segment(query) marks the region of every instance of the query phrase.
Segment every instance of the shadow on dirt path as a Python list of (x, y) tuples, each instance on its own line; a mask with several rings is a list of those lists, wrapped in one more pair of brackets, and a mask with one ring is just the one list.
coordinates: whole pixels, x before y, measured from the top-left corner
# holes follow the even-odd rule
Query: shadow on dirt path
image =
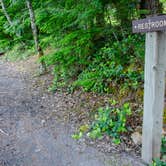
[(0, 62), (0, 166), (131, 166), (137, 166), (143, 165), (139, 162), (132, 158), (128, 157), (124, 155), (113, 155), (111, 154), (107, 155), (103, 153), (99, 152), (94, 148), (90, 147), (83, 143), (78, 145), (71, 137), (72, 133), (72, 128), (69, 124), (61, 123), (58, 117), (53, 119), (51, 118), (46, 118), (48, 114), (50, 114), (51, 109), (56, 108), (61, 99), (58, 99), (58, 96), (51, 101), (56, 104), (49, 108), (50, 104), (47, 100), (43, 100), (43, 98), (47, 98), (47, 93), (44, 97), (35, 91), (31, 91), (29, 87), (29, 79), (27, 75), (15, 69), (15, 66), (9, 63)]

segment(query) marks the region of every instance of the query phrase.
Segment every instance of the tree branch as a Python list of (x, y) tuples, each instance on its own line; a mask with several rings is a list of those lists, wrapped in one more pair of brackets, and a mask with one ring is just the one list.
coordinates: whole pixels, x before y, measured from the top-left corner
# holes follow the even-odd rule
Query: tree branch
[(7, 20), (11, 27), (12, 25), (13, 27), (13, 24), (9, 15), (7, 12), (5, 5), (3, 1), (4, 0), (0, 0), (1, 5), (2, 9), (3, 12)]

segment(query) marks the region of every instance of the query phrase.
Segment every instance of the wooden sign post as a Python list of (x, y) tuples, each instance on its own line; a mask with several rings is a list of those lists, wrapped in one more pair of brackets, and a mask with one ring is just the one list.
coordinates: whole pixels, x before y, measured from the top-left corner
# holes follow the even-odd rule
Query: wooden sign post
[(161, 140), (162, 132), (163, 114), (164, 104), (165, 82), (166, 60), (166, 31), (165, 33), (166, 27), (166, 14), (161, 16), (157, 16), (135, 21), (133, 21), (133, 33), (137, 33), (144, 32), (146, 33), (146, 41), (145, 64), (145, 69), (144, 98), (144, 107), (143, 124), (142, 147), (142, 158), (147, 164), (151, 163), (153, 158), (159, 158), (160, 156)]

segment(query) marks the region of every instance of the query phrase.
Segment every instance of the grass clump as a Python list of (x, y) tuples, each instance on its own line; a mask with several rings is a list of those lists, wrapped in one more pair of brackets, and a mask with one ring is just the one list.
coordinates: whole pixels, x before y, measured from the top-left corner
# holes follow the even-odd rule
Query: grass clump
[(29, 49), (24, 46), (20, 45), (18, 45), (14, 46), (11, 50), (7, 50), (4, 57), (3, 58), (8, 61), (15, 61), (24, 60), (28, 58), (30, 56), (34, 54), (34, 51), (31, 49)]

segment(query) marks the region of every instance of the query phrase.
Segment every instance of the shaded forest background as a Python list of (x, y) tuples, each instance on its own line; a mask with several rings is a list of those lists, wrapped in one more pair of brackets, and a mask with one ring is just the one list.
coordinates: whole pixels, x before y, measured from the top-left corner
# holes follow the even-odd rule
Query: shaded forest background
[[(72, 92), (74, 89), (81, 88), (85, 91), (90, 91), (102, 93), (117, 93), (117, 89), (122, 96), (127, 92), (132, 90), (136, 92), (138, 96), (142, 96), (143, 77), (144, 51), (144, 42), (145, 38), (144, 34), (132, 34), (131, 27), (132, 29), (131, 21), (135, 19), (143, 18), (150, 14), (157, 13), (165, 13), (165, 0), (158, 1), (146, 0), (88, 0), (59, 0), (61, 1), (53, 0), (37, 0), (1, 0), (0, 19), (0, 52), (5, 52), (10, 59), (16, 59), (25, 58), (30, 55), (38, 53), (40, 60), (39, 60), (47, 69), (50, 65), (53, 69), (54, 80), (51, 89), (55, 90), (66, 87), (68, 91)], [(27, 4), (28, 2), (30, 3), (34, 17), (34, 21), (36, 28), (36, 38)], [(33, 46), (37, 43), (36, 47)]]

